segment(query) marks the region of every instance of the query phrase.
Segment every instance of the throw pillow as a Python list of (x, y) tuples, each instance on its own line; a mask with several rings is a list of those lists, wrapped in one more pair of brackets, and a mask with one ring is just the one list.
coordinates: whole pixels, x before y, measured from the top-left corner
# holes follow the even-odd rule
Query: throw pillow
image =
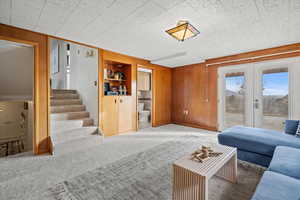
[(300, 126), (299, 120), (286, 120), (285, 123), (285, 133), (289, 134), (294, 135), (299, 131), (299, 124)]
[(298, 128), (296, 133), (297, 134), (295, 135), (300, 137), (300, 124), (299, 122)]

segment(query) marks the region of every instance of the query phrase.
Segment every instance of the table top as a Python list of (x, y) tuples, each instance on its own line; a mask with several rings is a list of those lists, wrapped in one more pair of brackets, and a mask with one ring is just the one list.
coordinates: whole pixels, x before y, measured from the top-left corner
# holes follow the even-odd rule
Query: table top
[(195, 161), (191, 160), (191, 155), (187, 155), (177, 160), (172, 164), (175, 165), (190, 171), (202, 176), (211, 176), (215, 173), (228, 161), (235, 155), (236, 155), (236, 148), (231, 147), (222, 145), (218, 145), (211, 148), (216, 152), (220, 152), (224, 153), (216, 157), (211, 157), (202, 163)]

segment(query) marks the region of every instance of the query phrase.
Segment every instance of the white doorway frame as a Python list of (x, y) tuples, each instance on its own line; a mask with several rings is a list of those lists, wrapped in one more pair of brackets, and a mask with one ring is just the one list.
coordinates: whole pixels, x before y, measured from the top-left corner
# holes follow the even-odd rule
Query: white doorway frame
[[(258, 98), (258, 94), (261, 94), (262, 84), (262, 74), (263, 70), (269, 69), (280, 68), (288, 68), (289, 80), (289, 114), (288, 119), (298, 119), (300, 116), (300, 110), (296, 112), (296, 108), (300, 108), (300, 102), (297, 107), (297, 99), (300, 100), (300, 92), (296, 93), (296, 87), (300, 83), (297, 79), (296, 73), (300, 73), (300, 57), (295, 58), (291, 58), (253, 63), (238, 65), (222, 67), (218, 68), (218, 130), (220, 131), (224, 130), (224, 126), (225, 100), (225, 74), (235, 72), (244, 72), (245, 76), (246, 95), (245, 96), (246, 99), (245, 104), (246, 104), (245, 109), (246, 117), (245, 115), (246, 122), (246, 126), (257, 127), (260, 123), (254, 120), (262, 116), (257, 116), (259, 112), (255, 112), (253, 104), (255, 98)], [(259, 102), (260, 108), (262, 108), (262, 98), (260, 95)], [(254, 88), (248, 85), (250, 84), (255, 87)]]
[(263, 88), (263, 70), (274, 69), (284, 68), (288, 69), (288, 100), (288, 118), (291, 119), (293, 115), (293, 103), (294, 105), (293, 98), (294, 100), (293, 93), (293, 80), (291, 76), (293, 70), (291, 60), (278, 60), (276, 61), (260, 63), (255, 64), (254, 67), (253, 73), (256, 81), (254, 81), (254, 86), (253, 101), (258, 100), (259, 109), (255, 109), (253, 106), (253, 114), (254, 118), (253, 125), (255, 127), (260, 127), (262, 126), (263, 118), (263, 98), (262, 94)]

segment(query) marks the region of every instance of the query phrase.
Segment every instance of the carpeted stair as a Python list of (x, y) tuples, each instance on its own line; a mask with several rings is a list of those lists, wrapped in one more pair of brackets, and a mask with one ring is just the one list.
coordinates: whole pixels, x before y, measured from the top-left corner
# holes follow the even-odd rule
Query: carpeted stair
[(51, 135), (55, 150), (58, 149), (54, 146), (60, 146), (65, 143), (69, 143), (75, 140), (80, 140), (98, 132), (97, 126), (94, 126), (94, 122), (92, 118), (90, 118), (89, 114), (86, 110), (86, 106), (82, 102), (79, 95), (76, 90), (58, 90), (56, 89), (51, 91)]

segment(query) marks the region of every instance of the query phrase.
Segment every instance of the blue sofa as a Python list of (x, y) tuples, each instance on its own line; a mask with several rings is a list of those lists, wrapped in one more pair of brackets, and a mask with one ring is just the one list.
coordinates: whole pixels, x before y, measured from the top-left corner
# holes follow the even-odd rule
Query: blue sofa
[(274, 153), (273, 158), (268, 169), (263, 175), (260, 181), (252, 198), (252, 200), (300, 200), (300, 149), (290, 147), (282, 146), (277, 146)]
[(297, 148), (300, 148), (300, 137), (299, 137), (281, 132), (264, 129), (247, 127), (239, 126), (234, 126), (234, 127), (227, 129), (220, 134), (218, 136), (219, 143), (224, 145), (236, 147), (237, 149), (238, 159), (242, 160), (257, 164), (266, 167), (268, 167), (272, 159), (274, 151), (277, 146), (285, 146)]
[(219, 135), (218, 138), (220, 144), (236, 147), (238, 150), (238, 158), (242, 160), (268, 167), (261, 179), (251, 200), (300, 200), (300, 137), (293, 135), (280, 132), (263, 129), (238, 126), (236, 126), (226, 130)]

